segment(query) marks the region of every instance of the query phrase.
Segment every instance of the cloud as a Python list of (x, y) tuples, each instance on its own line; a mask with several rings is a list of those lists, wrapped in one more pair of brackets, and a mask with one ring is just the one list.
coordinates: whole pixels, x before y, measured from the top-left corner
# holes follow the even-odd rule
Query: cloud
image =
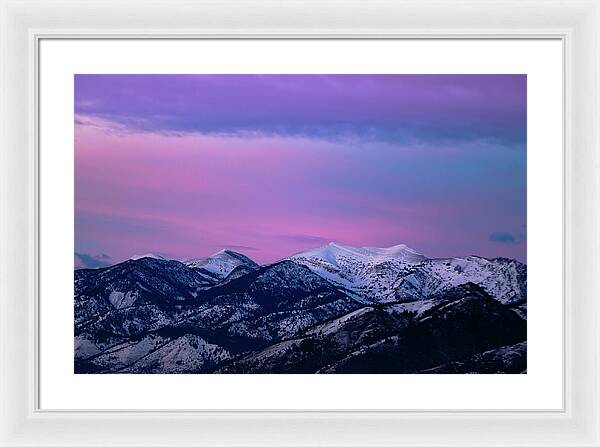
[(103, 253), (98, 255), (93, 255), (82, 253), (77, 253), (77, 251), (74, 255), (74, 261), (75, 269), (88, 268), (96, 268), (107, 267), (113, 264), (109, 261), (111, 261), (111, 257)]
[(523, 148), (526, 137), (526, 77), (522, 75), (75, 75), (75, 110), (80, 122), (98, 119), (112, 122), (114, 127), (124, 127), (131, 131), (184, 134), (193, 133), (217, 135), (310, 137), (327, 140), (380, 141), (391, 143), (408, 143), (416, 141), (454, 142), (465, 140), (495, 142), (506, 146)]
[(517, 244), (517, 240), (515, 238), (512, 233), (506, 232), (492, 232), (489, 237), (490, 242), (491, 241), (496, 242), (508, 245), (513, 245)]
[[(208, 75), (76, 75), (75, 88), (75, 160), (76, 248), (89, 253), (110, 252), (115, 262), (152, 248), (179, 258), (206, 256), (228, 246), (247, 252), (260, 263), (273, 262), (287, 255), (335, 241), (354, 246), (383, 246), (405, 243), (434, 257), (473, 253), (489, 257), (504, 255), (525, 258), (526, 245), (519, 238), (526, 211), (526, 161), (525, 152), (526, 84), (524, 76), (418, 76)], [(510, 231), (517, 243), (510, 245), (488, 241), (490, 221), (498, 229)], [(495, 139), (519, 139), (518, 150), (489, 143)], [(440, 144), (440, 139), (453, 140), (451, 144)], [(306, 139), (279, 136), (311, 136)]]

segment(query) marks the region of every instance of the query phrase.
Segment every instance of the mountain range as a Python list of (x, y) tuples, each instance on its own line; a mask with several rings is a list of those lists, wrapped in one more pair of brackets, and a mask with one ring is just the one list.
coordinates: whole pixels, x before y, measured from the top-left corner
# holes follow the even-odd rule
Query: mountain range
[(290, 257), (272, 264), (260, 265), (241, 253), (225, 249), (209, 257), (179, 261), (152, 254), (137, 256), (116, 265), (91, 269), (76, 269), (74, 299), (75, 373), (526, 373), (526, 314), (527, 266), (519, 261), (503, 258), (488, 259), (475, 256), (435, 259), (428, 258), (404, 245), (385, 248), (366, 247), (358, 248), (331, 243)]

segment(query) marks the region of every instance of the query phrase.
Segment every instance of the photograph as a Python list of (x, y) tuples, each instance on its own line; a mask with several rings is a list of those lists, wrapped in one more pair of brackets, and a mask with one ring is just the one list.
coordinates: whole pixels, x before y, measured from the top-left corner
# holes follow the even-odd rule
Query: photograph
[(527, 74), (268, 74), (74, 74), (74, 110), (74, 374), (527, 374)]

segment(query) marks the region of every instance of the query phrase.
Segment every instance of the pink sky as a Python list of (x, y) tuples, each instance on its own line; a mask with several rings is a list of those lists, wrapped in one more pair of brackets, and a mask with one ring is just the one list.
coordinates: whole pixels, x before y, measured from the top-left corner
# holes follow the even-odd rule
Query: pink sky
[(525, 169), (523, 148), (480, 135), (456, 139), (417, 137), (397, 140), (376, 133), (366, 138), (347, 133), (324, 136), (321, 130), (307, 129), (297, 132), (279, 130), (257, 131), (152, 129), (117, 120), (109, 115), (76, 110), (75, 157), (76, 251), (90, 256), (107, 255), (116, 263), (138, 253), (156, 252), (172, 258), (202, 257), (228, 247), (263, 263), (272, 262), (294, 253), (332, 241), (355, 246), (388, 246), (404, 243), (429, 256), (480, 255), (489, 257), (504, 256), (525, 260)]

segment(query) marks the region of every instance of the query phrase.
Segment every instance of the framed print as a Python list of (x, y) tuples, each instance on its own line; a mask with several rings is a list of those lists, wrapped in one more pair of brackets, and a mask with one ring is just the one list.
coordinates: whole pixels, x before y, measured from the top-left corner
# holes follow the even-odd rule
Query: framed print
[[(43, 197), (73, 197), (73, 201), (48, 199), (45, 204), (63, 203), (63, 213), (41, 207), (40, 245), (42, 256), (41, 283), (67, 297), (48, 306), (40, 295), (40, 362), (40, 407), (58, 409), (130, 409), (140, 405), (141, 375), (152, 384), (163, 409), (372, 409), (561, 409), (563, 398), (561, 296), (550, 291), (562, 289), (560, 263), (541, 262), (553, 257), (562, 234), (560, 217), (562, 44), (559, 40), (519, 41), (424, 41), (393, 39), (364, 41), (276, 40), (242, 41), (210, 39), (177, 41), (41, 41), (40, 55), (41, 140), (40, 148), (73, 145), (73, 150), (50, 158), (40, 157), (40, 169), (50, 171), (56, 165), (75, 166), (62, 183), (42, 176)], [(114, 61), (131, 53), (138, 53), (137, 72)], [(536, 199), (538, 191), (554, 191), (555, 200)], [(197, 62), (181, 56), (195, 53), (208, 55)], [(526, 170), (537, 163), (542, 156), (546, 170)], [(67, 263), (65, 246), (73, 246), (74, 260)], [(405, 54), (407, 58), (391, 63), (389, 53)], [(60, 100), (63, 94), (73, 95), (73, 105)], [(72, 392), (65, 393), (58, 383), (69, 383)], [(426, 400), (416, 389), (432, 389)], [(362, 73), (366, 57), (372, 73)], [(198, 392), (171, 392), (184, 387)]]
[[(597, 254), (597, 153), (599, 2), (474, 2), (466, 12), (459, 4), (380, 2), (376, 11), (365, 4), (275, 3), (266, 0), (231, 4), (104, 3), (2, 2), (3, 180), (2, 323), (2, 438), (4, 444), (263, 445), (266, 438), (277, 444), (384, 444), (461, 445), (479, 443), (510, 445), (599, 445)], [(366, 17), (360, 25), (350, 17)]]
[[(526, 75), (387, 75), (317, 74), (153, 75), (75, 74), (75, 259), (74, 374), (128, 373), (135, 374), (346, 374), (527, 373), (526, 156)], [(429, 245), (429, 257), (398, 241), (399, 237)], [(471, 189), (482, 196), (468, 197), (469, 206), (458, 203)], [(458, 209), (442, 214), (448, 200)], [(487, 145), (491, 160), (479, 160)], [(448, 256), (454, 246), (463, 256)], [(447, 116), (464, 109), (466, 116)], [(431, 227), (424, 235), (416, 229)]]

